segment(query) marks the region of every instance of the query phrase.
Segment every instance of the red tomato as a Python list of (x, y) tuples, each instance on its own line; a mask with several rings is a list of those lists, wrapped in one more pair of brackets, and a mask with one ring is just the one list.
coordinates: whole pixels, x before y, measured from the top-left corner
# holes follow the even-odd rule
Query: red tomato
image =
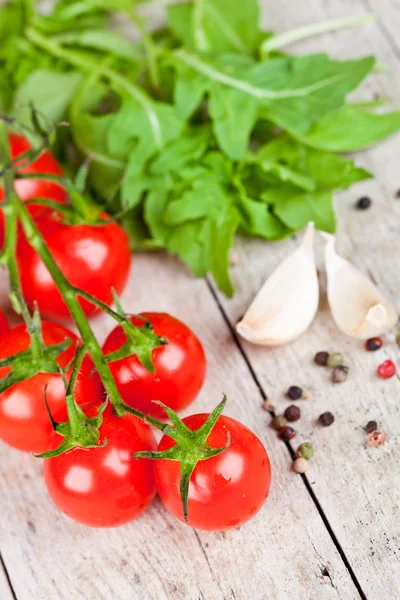
[[(242, 424), (232, 418), (221, 415), (206, 441), (212, 447), (222, 447), (227, 443), (228, 430), (231, 436), (230, 445), (223, 453), (198, 463), (190, 479), (188, 505), (188, 524), (199, 529), (223, 531), (243, 525), (259, 511), (269, 493), (271, 474), (270, 462), (265, 448), (255, 434)], [(184, 521), (179, 485), (180, 467), (178, 462), (171, 460), (155, 460), (155, 479), (158, 492), (167, 509), (179, 519)], [(210, 415), (200, 414), (184, 418), (183, 423), (193, 431), (199, 429)], [(176, 443), (168, 436), (163, 436), (157, 450), (164, 451)]]
[(9, 329), (9, 325), (7, 320), (5, 316), (0, 309), (0, 334), (3, 333)]
[[(38, 197), (47, 198), (56, 202), (63, 203), (67, 203), (67, 193), (59, 184), (54, 182), (31, 178), (33, 179), (15, 179), (15, 187), (17, 192), (21, 199), (25, 201)], [(20, 170), (21, 173), (30, 174), (45, 173), (55, 175), (61, 175), (62, 171), (58, 163), (49, 151), (44, 151), (38, 159), (30, 165)], [(31, 148), (31, 145), (25, 137), (19, 134), (11, 133), (9, 137), (11, 156), (13, 160)], [(4, 215), (0, 209), (0, 247), (2, 247), (4, 240)], [(43, 207), (36, 205), (30, 205), (29, 209), (31, 213), (35, 215), (43, 211)], [(4, 201), (4, 193), (2, 188), (0, 188), (0, 202)]]
[[(110, 405), (103, 414), (103, 422), (100, 428), (100, 444), (107, 438), (107, 445), (103, 447), (83, 449), (77, 448), (58, 457), (44, 460), (44, 470), (45, 482), (50, 496), (55, 504), (66, 514), (77, 522), (94, 527), (111, 527), (121, 525), (136, 518), (150, 505), (156, 494), (154, 479), (154, 465), (150, 459), (134, 459), (133, 454), (138, 451), (150, 451), (155, 449), (157, 444), (153, 433), (148, 426), (132, 415), (127, 415), (122, 418), (115, 415)], [(92, 405), (82, 407), (89, 416), (95, 416)]]
[[(182, 410), (194, 400), (203, 385), (206, 369), (206, 363), (205, 354), (201, 343), (194, 333), (184, 323), (165, 313), (142, 313), (153, 325), (155, 333), (168, 339), (168, 344), (154, 349), (152, 355), (155, 371), (154, 375), (146, 370), (135, 355), (113, 362), (109, 365), (123, 400), (129, 405), (156, 418), (166, 418), (165, 411), (152, 401), (159, 400), (176, 411)], [(117, 326), (110, 334), (104, 343), (103, 350), (104, 354), (108, 354), (120, 348), (126, 342), (126, 336), (121, 326)], [(137, 326), (143, 326), (144, 320), (133, 316), (130, 321)]]
[[(47, 384), (46, 396), (52, 415), (56, 421), (67, 421), (67, 414), (65, 400), (65, 387), (60, 374), (53, 373), (39, 373), (14, 385), (0, 395), (0, 439), (16, 449), (31, 452), (40, 453), (48, 450), (53, 431), (46, 409), (44, 401), (44, 389)], [(43, 338), (46, 345), (54, 345), (69, 337), (72, 341), (71, 345), (56, 359), (61, 368), (69, 364), (75, 354), (78, 338), (66, 328), (50, 322), (42, 322), (42, 329)], [(91, 359), (86, 356), (77, 380), (76, 399), (79, 404), (86, 403), (89, 397), (102, 395), (102, 387), (98, 375), (92, 374), (93, 366)], [(31, 343), (25, 325), (18, 325), (7, 332), (0, 337), (0, 358), (4, 358), (27, 349)], [(11, 368), (3, 366), (0, 370), (0, 378), (5, 376)], [(71, 375), (69, 371), (67, 378)]]
[[(119, 295), (122, 292), (128, 277), (131, 260), (128, 237), (124, 230), (115, 222), (101, 226), (79, 225), (68, 225), (60, 220), (60, 216), (55, 210), (48, 210), (36, 218), (36, 223), (53, 257), (65, 276), (71, 283), (109, 305), (113, 302), (112, 291), (113, 287)], [(42, 315), (53, 320), (70, 320), (70, 314), (51, 276), (39, 256), (29, 244), (24, 236), (20, 236), (17, 251), (23, 295), (28, 304), (32, 307), (36, 301)], [(84, 299), (80, 299), (81, 305), (86, 315), (91, 316), (100, 311), (95, 306)], [(103, 213), (102, 218), (108, 218)]]

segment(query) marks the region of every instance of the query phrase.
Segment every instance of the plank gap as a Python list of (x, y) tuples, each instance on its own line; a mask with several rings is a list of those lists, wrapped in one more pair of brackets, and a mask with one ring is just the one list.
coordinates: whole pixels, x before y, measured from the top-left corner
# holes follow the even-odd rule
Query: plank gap
[[(305, 474), (301, 476), (306, 488), (328, 533), (332, 540), (360, 596), (361, 600), (368, 600), (354, 571), (324, 512), (312, 487)], [(247, 366), (249, 371), (257, 386), (263, 399), (267, 399), (267, 395), (252, 366), (242, 346), (238, 336), (223, 307), (209, 278), (206, 276), (206, 282), (211, 294), (214, 299), (223, 318)], [(292, 459), (295, 459), (295, 453), (292, 447), (289, 443), (284, 443)], [(331, 578), (325, 566), (321, 568), (327, 571), (327, 576)], [(269, 414), (274, 415), (274, 411)]]
[(9, 573), (7, 569), (3, 558), (1, 554), (0, 555), (0, 568), (2, 568), (3, 569), (6, 580), (10, 589), (11, 595), (13, 599), (14, 600), (18, 600), (13, 586), (11, 580)]

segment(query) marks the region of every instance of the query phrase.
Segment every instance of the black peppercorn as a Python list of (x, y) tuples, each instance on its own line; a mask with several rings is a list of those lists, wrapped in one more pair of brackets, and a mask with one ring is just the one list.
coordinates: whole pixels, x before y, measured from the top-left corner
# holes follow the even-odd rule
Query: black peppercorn
[(378, 430), (378, 426), (376, 421), (372, 420), (373, 421), (369, 421), (364, 428), (367, 433), (371, 433)]
[(376, 351), (381, 348), (383, 343), (380, 337), (375, 337), (367, 340), (365, 344), (365, 347), (367, 351)]
[(285, 409), (284, 415), (286, 418), (288, 422), (293, 422), (299, 420), (301, 416), (301, 413), (300, 408), (294, 405), (291, 405)]
[(292, 427), (288, 426), (284, 427), (279, 430), (279, 436), (282, 441), (287, 442), (294, 438), (296, 436), (296, 432)]
[(364, 196), (366, 197), (362, 197), (357, 201), (356, 206), (356, 208), (360, 210), (364, 210), (368, 209), (371, 205), (372, 204), (372, 200), (368, 197)]
[(324, 412), (326, 413), (321, 414), (319, 418), (319, 422), (322, 426), (327, 427), (328, 427), (333, 423), (335, 419), (333, 414), (329, 412)]
[(314, 360), (315, 363), (320, 366), (326, 366), (328, 361), (329, 355), (329, 353), (327, 352), (322, 351), (320, 352), (319, 352), (315, 355)]
[(296, 400), (300, 399), (303, 393), (303, 389), (297, 386), (290, 386), (287, 392), (287, 396), (292, 400)]

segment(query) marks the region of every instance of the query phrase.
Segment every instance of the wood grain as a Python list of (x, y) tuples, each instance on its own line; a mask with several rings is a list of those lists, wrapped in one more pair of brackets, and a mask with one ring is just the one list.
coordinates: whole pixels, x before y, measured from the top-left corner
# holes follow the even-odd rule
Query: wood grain
[[(39, 461), (0, 446), (0, 548), (18, 600), (104, 600), (218, 600), (235, 598), (242, 600), (350, 600), (361, 598), (346, 566), (347, 560), (366, 597), (400, 598), (399, 558), (399, 494), (398, 477), (400, 420), (398, 408), (399, 380), (378, 381), (373, 370), (385, 357), (400, 358), (392, 339), (378, 354), (367, 354), (360, 344), (342, 336), (331, 321), (325, 299), (310, 331), (294, 345), (271, 351), (243, 344), (243, 350), (265, 392), (279, 401), (279, 411), (287, 406), (283, 391), (296, 383), (313, 392), (313, 398), (300, 404), (303, 413), (294, 447), (301, 441), (311, 440), (317, 453), (307, 474), (308, 489), (300, 476), (292, 474), (290, 454), (268, 426), (269, 416), (261, 410), (261, 393), (205, 281), (194, 280), (177, 260), (161, 255), (138, 256), (124, 301), (127, 311), (166, 310), (190, 324), (205, 344), (209, 365), (206, 385), (195, 405), (201, 411), (211, 409), (226, 391), (229, 401), (226, 413), (243, 421), (259, 435), (270, 453), (273, 470), (273, 484), (270, 497), (261, 512), (247, 525), (226, 535), (193, 531), (169, 516), (158, 500), (140, 520), (117, 530), (92, 530), (77, 525), (59, 513), (46, 496)], [(340, 221), (338, 247), (361, 268), (371, 274), (399, 307), (400, 203), (392, 194), (398, 187), (398, 136), (357, 158), (359, 162), (376, 173), (376, 179), (336, 198)], [(338, 57), (357, 57), (372, 52), (393, 69), (390, 75), (376, 74), (360, 97), (371, 98), (376, 94), (400, 98), (399, 53), (395, 39), (397, 7), (388, 0), (367, 0), (384, 18), (383, 25), (331, 34), (299, 44), (292, 51), (310, 52), (326, 50)], [(232, 327), (271, 270), (296, 243), (295, 239), (279, 244), (237, 240), (240, 262), (233, 270), (238, 294), (231, 302), (218, 295), (218, 300)], [(283, 30), (319, 20), (364, 12), (368, 5), (360, 0), (310, 0), (306, 3), (263, 1), (265, 26)], [(316, 350), (340, 350), (350, 362), (350, 378), (343, 386), (332, 387), (327, 370), (313, 366), (312, 358)], [(381, 448), (368, 448), (362, 426), (374, 417), (389, 437)], [(315, 420), (325, 409), (334, 412), (337, 420), (329, 430), (315, 427)], [(364, 192), (374, 198), (373, 208), (365, 213), (354, 212), (353, 203)], [(101, 341), (113, 325), (106, 318), (93, 322)], [(14, 598), (0, 568), (0, 600)], [(341, 557), (331, 535), (336, 537), (346, 558)], [(321, 518), (315, 502), (320, 505), (326, 520)]]
[[(307, 478), (365, 593), (373, 597), (382, 592), (388, 597), (399, 598), (399, 544), (400, 534), (399, 517), (400, 495), (398, 475), (400, 418), (398, 409), (399, 377), (383, 382), (376, 377), (375, 368), (389, 356), (399, 364), (399, 351), (390, 335), (383, 350), (375, 354), (365, 352), (362, 343), (343, 336), (332, 322), (326, 302), (323, 297), (321, 309), (311, 329), (294, 344), (281, 349), (265, 350), (243, 343), (243, 348), (265, 392), (279, 400), (279, 409), (283, 410), (287, 404), (282, 392), (293, 383), (312, 391), (313, 399), (300, 405), (304, 416), (297, 426), (301, 441), (310, 440), (315, 447), (316, 455), (307, 474)], [(398, 163), (399, 134), (382, 144), (357, 156), (357, 161), (375, 174), (375, 181), (361, 184), (338, 196), (336, 201), (339, 218), (338, 248), (366, 273), (370, 275), (388, 295), (399, 309), (400, 204), (394, 193), (400, 186)], [(399, 59), (381, 29), (375, 25), (358, 30), (342, 32), (298, 44), (292, 51), (310, 52), (328, 49), (333, 56), (343, 57), (360, 56), (372, 52), (391, 72), (373, 76), (358, 97), (370, 100), (376, 95), (393, 97), (399, 107), (400, 88)], [(295, 245), (297, 239), (271, 246), (261, 242), (237, 243), (241, 260), (234, 273), (238, 292), (232, 301), (220, 300), (232, 324), (242, 314), (268, 274)], [(301, 10), (282, 10), (282, 3), (269, 3), (269, 18), (282, 30), (314, 21), (359, 13), (366, 7), (360, 2), (337, 0), (328, 3), (315, 0), (301, 4)], [(329, 381), (329, 372), (314, 365), (312, 360), (315, 353), (321, 350), (337, 350), (343, 353), (350, 368), (350, 379), (339, 387)], [(379, 448), (367, 447), (363, 426), (371, 419), (375, 419), (388, 436), (386, 444)], [(314, 425), (318, 414), (331, 409), (337, 420), (329, 430)], [(365, 193), (373, 198), (373, 208), (363, 214), (354, 209), (355, 200)], [(397, 10), (394, 3), (369, 0), (378, 13), (390, 5), (394, 8), (385, 21), (395, 23), (389, 16)], [(320, 258), (323, 250), (319, 244)]]
[(14, 596), (9, 584), (6, 573), (4, 569), (1, 557), (0, 558), (0, 599), (3, 600), (15, 600)]
[[(112, 531), (92, 530), (76, 525), (58, 512), (48, 499), (43, 484), (40, 462), (4, 447), (0, 448), (1, 545), (19, 600), (55, 600), (75, 597), (79, 591), (86, 600), (118, 599), (131, 600), (146, 598), (184, 600), (235, 598), (261, 600), (267, 597), (265, 590), (271, 590), (273, 598), (303, 599), (305, 589), (310, 599), (321, 600), (339, 598), (358, 598), (356, 590), (300, 478), (291, 473), (288, 451), (268, 426), (269, 417), (261, 408), (261, 396), (205, 282), (193, 279), (175, 259), (160, 255), (136, 257), (131, 281), (123, 300), (127, 311), (163, 310), (179, 316), (200, 335), (209, 358), (207, 382), (194, 408), (201, 411), (212, 408), (226, 391), (229, 399), (227, 414), (240, 419), (257, 433), (269, 449), (274, 475), (271, 496), (258, 516), (246, 526), (225, 535), (192, 530), (170, 517), (158, 501), (139, 521)], [(103, 339), (112, 324), (105, 318), (94, 323), (99, 339)]]

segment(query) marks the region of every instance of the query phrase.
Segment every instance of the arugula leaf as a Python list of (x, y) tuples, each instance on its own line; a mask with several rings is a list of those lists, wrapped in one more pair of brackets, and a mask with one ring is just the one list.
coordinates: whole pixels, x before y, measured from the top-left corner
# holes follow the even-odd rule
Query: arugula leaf
[(242, 216), (241, 227), (248, 235), (261, 237), (268, 240), (278, 240), (293, 233), (293, 230), (289, 228), (272, 213), (271, 208), (268, 204), (253, 200), (242, 193), (240, 202), (242, 210)]
[(111, 152), (122, 146), (126, 151), (130, 150), (127, 165), (121, 187), (121, 192), (124, 202), (126, 201), (128, 206), (134, 206), (140, 201), (142, 193), (151, 186), (151, 180), (144, 175), (144, 168), (148, 159), (152, 157), (169, 142), (177, 138), (183, 130), (184, 122), (178, 117), (174, 107), (163, 103), (159, 103), (149, 100), (146, 107), (129, 99), (125, 103), (120, 111), (116, 116), (108, 136), (108, 145)]
[[(206, 90), (210, 93), (214, 128), (217, 138), (225, 151), (232, 159), (238, 159), (248, 143), (250, 131), (255, 121), (256, 106), (262, 107), (264, 115), (276, 124), (289, 131), (302, 135), (306, 134), (316, 119), (341, 107), (348, 93), (353, 90), (372, 69), (375, 61), (373, 56), (354, 61), (333, 61), (325, 53), (301, 57), (290, 57), (274, 58), (246, 69), (232, 68), (231, 61), (216, 60), (202, 58), (180, 49), (174, 52), (177, 80), (175, 95), (178, 109), (184, 107), (184, 114), (190, 114), (195, 105), (195, 101), (201, 100)], [(238, 142), (239, 133), (227, 135), (227, 128), (223, 122), (228, 119), (232, 123), (232, 115), (237, 107), (245, 107), (247, 102), (250, 105), (243, 118), (244, 132)], [(225, 94), (227, 94), (226, 106), (221, 105)], [(182, 94), (188, 94), (189, 101), (183, 99)]]
[(189, 162), (198, 160), (207, 150), (210, 132), (208, 127), (197, 127), (186, 130), (181, 137), (168, 144), (164, 149), (153, 161), (151, 165), (150, 172), (156, 175), (165, 173), (172, 170), (177, 171)]
[(257, 0), (246, 0), (246, 2), (233, 2), (229, 0), (202, 0), (197, 2), (172, 5), (168, 7), (168, 23), (177, 36), (190, 48), (203, 52), (224, 52), (253, 53), (257, 48), (259, 40), (258, 33), (260, 10)]
[(328, 150), (334, 152), (350, 152), (364, 149), (382, 140), (400, 129), (400, 110), (383, 114), (377, 114), (356, 106), (348, 105), (327, 116), (323, 117), (314, 124), (306, 136), (298, 136), (302, 142), (317, 149)]
[(65, 117), (68, 106), (76, 93), (82, 80), (82, 74), (76, 71), (72, 71), (64, 73), (60, 73), (44, 70), (36, 70), (29, 76), (25, 80), (16, 92), (14, 99), (14, 104), (13, 115), (20, 121), (24, 123), (30, 123), (30, 110), (29, 103), (32, 103), (37, 110), (45, 117), (47, 123), (54, 124), (61, 120)]
[(233, 89), (227, 89), (217, 83), (211, 87), (210, 115), (213, 120), (215, 135), (222, 149), (234, 160), (238, 160), (243, 157), (248, 146), (249, 137), (257, 119), (258, 111), (258, 103), (256, 99), (245, 95), (243, 93)]
[[(309, 221), (313, 221), (316, 228), (331, 233), (335, 233), (336, 229), (336, 220), (333, 205), (333, 196), (331, 191), (320, 191), (312, 193), (295, 193), (283, 190), (280, 191), (280, 198), (275, 196), (274, 212), (283, 222), (286, 226), (294, 231), (304, 228)], [(265, 194), (262, 199), (266, 201), (270, 199), (270, 194)]]
[(332, 153), (316, 150), (299, 143), (287, 136), (283, 135), (262, 147), (257, 152), (254, 159), (251, 155), (249, 160), (258, 162), (261, 169), (266, 170), (269, 166), (269, 171), (276, 175), (283, 183), (287, 182), (309, 191), (327, 189), (331, 190), (347, 188), (353, 183), (370, 178), (371, 174), (362, 168), (356, 167), (353, 161), (345, 159)]
[(76, 46), (100, 51), (126, 60), (135, 64), (139, 64), (142, 60), (142, 56), (137, 45), (124, 39), (121, 35), (116, 32), (102, 29), (89, 29), (80, 31), (69, 31), (58, 35), (56, 40), (64, 45), (71, 46)]

